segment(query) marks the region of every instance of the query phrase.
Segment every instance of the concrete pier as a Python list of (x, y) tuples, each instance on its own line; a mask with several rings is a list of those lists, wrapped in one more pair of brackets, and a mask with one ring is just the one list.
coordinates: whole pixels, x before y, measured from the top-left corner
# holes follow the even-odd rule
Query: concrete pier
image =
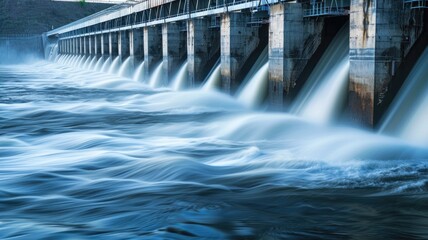
[(129, 35), (128, 31), (119, 31), (118, 34), (118, 54), (120, 57), (122, 62), (123, 61), (130, 55), (130, 42)]
[(342, 17), (326, 18), (322, 17), (312, 18), (304, 18), (305, 5), (300, 3), (279, 3), (271, 6), (269, 33), (269, 82), (268, 99), (270, 108), (276, 110), (283, 110), (289, 107), (300, 90), (305, 83), (316, 64), (338, 31), (347, 21), (347, 17)]
[(101, 52), (100, 52), (102, 56), (106, 56), (109, 55), (109, 34), (105, 33), (106, 34), (101, 34), (100, 38)]
[(159, 64), (162, 58), (162, 31), (160, 25), (156, 26), (144, 27), (144, 66), (145, 78), (147, 82), (149, 80), (150, 76), (157, 64)]
[(83, 41), (83, 37), (79, 37), (79, 53), (77, 54), (82, 55), (84, 54), (84, 50), (83, 45), (84, 47)]
[(110, 57), (114, 58), (114, 57), (118, 56), (119, 47), (118, 46), (118, 33), (116, 32), (110, 32), (109, 35), (109, 53)]
[(165, 82), (162, 84), (166, 85), (170, 82), (178, 70), (185, 59), (187, 53), (186, 36), (186, 32), (182, 32), (182, 27), (185, 27), (184, 22), (179, 22), (177, 23), (168, 23), (162, 25), (162, 39), (163, 61), (163, 78)]
[(246, 24), (250, 21), (250, 17), (248, 13), (238, 12), (222, 13), (220, 31), (221, 65), (222, 89), (228, 93), (234, 93), (239, 86), (242, 80), (237, 77), (242, 67), (249, 56), (257, 47), (259, 43), (258, 32), (258, 28), (249, 26)]
[(84, 55), (88, 55), (89, 53), (89, 38), (90, 37), (87, 36), (83, 37), (83, 53)]
[(94, 35), (94, 55), (98, 57), (101, 55), (101, 35), (97, 34), (98, 35)]
[[(384, 102), (385, 97), (388, 93), (390, 84), (398, 68), (406, 55), (420, 35), (422, 31), (422, 24), (420, 19), (423, 17), (422, 13), (411, 12), (410, 8), (403, 8), (402, 1), (376, 0), (378, 1), (359, 0), (355, 0), (351, 2), (350, 23), (350, 73), (348, 113), (354, 121), (366, 126), (373, 127), (377, 122), (385, 109), (381, 107)], [(415, 21), (420, 21), (417, 26)]]
[(187, 50), (188, 72), (188, 86), (194, 86), (200, 84), (206, 77), (209, 71), (211, 70), (220, 54), (220, 33), (218, 28), (210, 28), (210, 18), (200, 18), (198, 19), (192, 19), (188, 21), (187, 30)]
[(129, 47), (130, 55), (134, 57), (134, 59), (138, 62), (142, 61), (144, 57), (144, 30), (141, 28), (137, 29), (134, 29), (129, 31)]
[[(269, 64), (268, 75), (268, 107), (275, 110), (286, 110), (295, 102), (314, 70), (339, 31), (349, 25), (350, 59), (349, 89), (347, 99), (347, 112), (350, 118), (365, 126), (374, 127), (396, 95), (417, 59), (428, 44), (428, 6), (422, 5), (415, 1), (365, 0), (269, 1), (198, 1), (194, 4), (177, 0), (145, 1), (119, 6), (107, 14), (95, 15), (46, 33), (50, 40), (60, 40), (60, 53), (100, 55), (110, 55), (111, 59), (120, 56), (123, 62), (129, 55), (131, 69), (135, 69), (136, 65), (144, 61), (144, 79), (148, 81), (156, 66), (163, 62), (161, 74), (164, 86), (168, 85), (186, 59), (188, 63), (187, 72), (189, 86), (198, 86), (213, 68), (218, 59), (220, 59), (222, 91), (234, 94), (248, 73), (253, 72), (251, 68), (263, 50), (267, 48)], [(329, 71), (338, 67), (329, 65), (324, 71)]]

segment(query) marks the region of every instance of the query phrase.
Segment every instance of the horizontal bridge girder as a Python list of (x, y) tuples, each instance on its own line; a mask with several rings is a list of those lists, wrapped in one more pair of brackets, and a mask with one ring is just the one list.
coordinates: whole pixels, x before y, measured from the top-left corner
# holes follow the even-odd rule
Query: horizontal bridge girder
[[(51, 31), (47, 32), (47, 36), (66, 35), (59, 38), (62, 38), (73, 35), (73, 36), (80, 35), (91, 32), (96, 32), (99, 34), (104, 32), (117, 31), (143, 27), (184, 20), (219, 14), (227, 12), (236, 11), (247, 9), (251, 11), (256, 11), (262, 7), (280, 2), (286, 2), (289, 0), (230, 0), (226, 4), (227, 0), (219, 1), (224, 3), (205, 7), (202, 9), (190, 9), (189, 4), (189, 0), (164, 0), (162, 1), (144, 1), (140, 3), (132, 4), (127, 3), (118, 5), (100, 12)], [(139, 21), (134, 20), (138, 14), (143, 14), (146, 18)], [(103, 29), (85, 30), (88, 28), (101, 25), (104, 24)], [(171, 7), (174, 2), (179, 4), (176, 6), (184, 10), (179, 10), (171, 11), (175, 6)], [(188, 5), (183, 7), (183, 3)], [(165, 6), (169, 6), (169, 11)], [(209, 1), (213, 3), (218, 1)], [(120, 22), (118, 21), (123, 21), (127, 23)]]

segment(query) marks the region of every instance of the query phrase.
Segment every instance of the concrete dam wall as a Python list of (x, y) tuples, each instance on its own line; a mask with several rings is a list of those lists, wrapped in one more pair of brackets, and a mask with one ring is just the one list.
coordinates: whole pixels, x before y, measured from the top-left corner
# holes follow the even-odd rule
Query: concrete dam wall
[(186, 63), (186, 86), (191, 87), (198, 86), (219, 66), (220, 81), (219, 86), (224, 92), (235, 95), (266, 46), (268, 51), (267, 84), (267, 104), (271, 110), (290, 111), (315, 71), (327, 72), (336, 67), (326, 64), (326, 70), (315, 70), (320, 60), (326, 58), (327, 51), (342, 28), (348, 28), (347, 35), (349, 45), (340, 56), (345, 56), (348, 60), (340, 65), (350, 70), (340, 72), (346, 75), (345, 115), (353, 121), (369, 127), (375, 127), (387, 109), (415, 63), (427, 45), (427, 6), (424, 1), (355, 0), (295, 1), (200, 1), (168, 0), (122, 4), (46, 33), (50, 42), (58, 44), (57, 53), (67, 56), (84, 56), (86, 62), (106, 62), (118, 64), (124, 63), (134, 71), (139, 69), (147, 80), (155, 75), (163, 76), (160, 85), (169, 85)]

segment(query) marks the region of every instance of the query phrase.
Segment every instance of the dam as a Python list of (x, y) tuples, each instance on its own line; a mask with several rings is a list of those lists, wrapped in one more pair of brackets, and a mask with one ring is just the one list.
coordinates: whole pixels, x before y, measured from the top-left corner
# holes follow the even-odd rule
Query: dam
[[(61, 26), (50, 22), (59, 12), (38, 13), (47, 21), (42, 34), (12, 32), (23, 25), (14, 21), (6, 30), (7, 20), (0, 18), (0, 239), (335, 239), (428, 239), (428, 123), (428, 0), (144, 0), (114, 1), (108, 6), (89, 7), (93, 1), (67, 1), (70, 7), (60, 7), (61, 11), (87, 11), (88, 15)], [(24, 16), (37, 9), (14, 2)], [(0, 3), (0, 13), (10, 2)], [(60, 0), (48, 1), (55, 6)]]
[(171, 82), (181, 66), (187, 61), (185, 85), (189, 87), (199, 86), (213, 67), (219, 60), (221, 77), (218, 86), (222, 91), (233, 94), (237, 91), (245, 77), (260, 55), (264, 48), (268, 48), (268, 81), (266, 93), (270, 108), (281, 111), (289, 109), (316, 65), (335, 36), (344, 25), (348, 26), (349, 47), (345, 50), (349, 59), (349, 75), (347, 101), (345, 111), (352, 120), (366, 126), (376, 127), (409, 73), (409, 65), (413, 66), (427, 45), (426, 32), (426, 1), (351, 1), (347, 0), (301, 1), (141, 1), (137, 3), (125, 3), (51, 31), (46, 34), (49, 41), (59, 43), (55, 54), (80, 56), (84, 58), (106, 59), (100, 61), (111, 61), (117, 58), (120, 64), (129, 58), (129, 65), (127, 71), (133, 71), (143, 62), (144, 79), (149, 79), (156, 68), (162, 61), (162, 84), (166, 86)]

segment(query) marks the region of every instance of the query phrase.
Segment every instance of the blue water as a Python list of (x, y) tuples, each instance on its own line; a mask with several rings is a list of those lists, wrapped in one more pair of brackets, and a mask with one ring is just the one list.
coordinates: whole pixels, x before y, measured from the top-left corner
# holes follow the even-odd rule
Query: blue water
[(176, 92), (165, 89), (152, 89), (143, 83), (105, 74), (82, 71), (52, 63), (37, 62), (29, 65), (0, 65), (0, 239), (419, 239), (428, 238), (428, 147), (409, 144), (401, 140), (345, 127), (321, 126), (288, 114), (254, 112), (231, 97), (215, 92), (190, 91)]

